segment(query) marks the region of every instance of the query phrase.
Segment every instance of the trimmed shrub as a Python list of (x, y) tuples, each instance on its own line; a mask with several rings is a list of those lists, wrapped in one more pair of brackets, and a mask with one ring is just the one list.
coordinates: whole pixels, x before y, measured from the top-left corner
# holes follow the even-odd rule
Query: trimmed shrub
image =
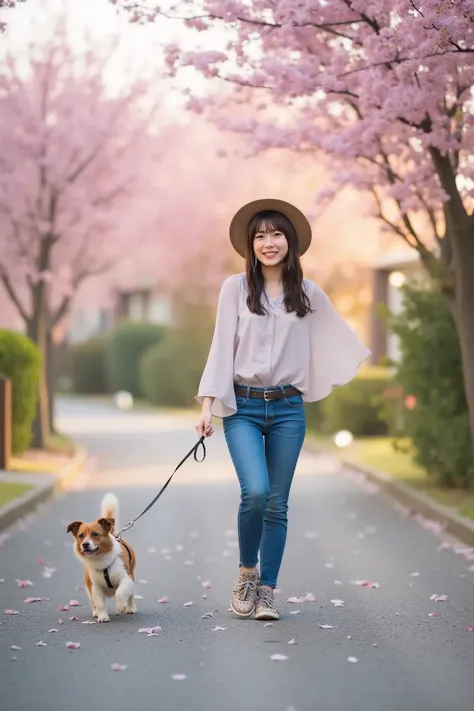
[(142, 354), (151, 346), (159, 343), (163, 339), (168, 327), (146, 322), (125, 322), (120, 325), (111, 333), (107, 343), (106, 354), (107, 385), (112, 393), (121, 390), (129, 391), (134, 397), (142, 394), (139, 384), (139, 364)]
[(159, 406), (184, 407), (192, 405), (207, 358), (212, 335), (205, 326), (201, 331), (191, 327), (177, 327), (170, 330), (162, 342), (148, 349), (141, 358), (139, 370), (141, 391), (150, 402)]
[(70, 351), (70, 359), (72, 383), (73, 392), (80, 394), (100, 394), (107, 393), (108, 389), (106, 365), (106, 354), (108, 339), (107, 335), (102, 335), (91, 338), (87, 341), (72, 345)]
[(425, 468), (434, 481), (445, 486), (468, 488), (474, 488), (474, 466), (471, 435), (463, 379), (460, 347), (454, 321), (443, 295), (433, 290), (420, 290), (408, 286), (404, 290), (404, 307), (401, 313), (389, 318), (389, 328), (400, 340), (401, 362), (397, 364), (396, 379), (406, 395), (411, 395), (411, 409), (405, 409), (403, 425), (394, 431), (395, 435), (411, 437), (415, 452), (415, 461)]
[(0, 329), (0, 374), (12, 380), (12, 452), (21, 453), (29, 446), (32, 435), (31, 427), (35, 417), (39, 392), (38, 388), (41, 358), (38, 348), (31, 339), (24, 335), (4, 329)]
[(381, 367), (368, 367), (363, 370), (349, 383), (341, 387), (334, 388), (333, 392), (321, 402), (322, 430), (331, 433), (344, 429), (349, 430), (355, 436), (374, 436), (388, 434), (388, 423), (381, 419), (379, 414), (380, 404), (391, 384), (392, 377), (388, 369)]

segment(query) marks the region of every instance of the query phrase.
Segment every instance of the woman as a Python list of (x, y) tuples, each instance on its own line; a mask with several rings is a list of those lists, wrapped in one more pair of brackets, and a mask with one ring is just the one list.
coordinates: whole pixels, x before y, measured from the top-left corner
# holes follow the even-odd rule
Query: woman
[[(239, 577), (232, 592), (231, 608), (238, 617), (279, 620), (273, 596), (286, 542), (288, 499), (293, 476), (305, 435), (306, 422), (303, 401), (310, 402), (327, 397), (333, 386), (346, 384), (355, 376), (358, 366), (370, 354), (335, 310), (325, 293), (313, 282), (303, 279), (300, 257), (310, 246), (311, 228), (306, 218), (296, 207), (280, 200), (266, 199), (252, 202), (241, 208), (230, 223), (230, 239), (237, 252), (246, 259), (246, 272), (229, 277), (223, 283), (219, 298), (215, 330), (209, 355), (196, 398), (203, 406), (196, 428), (199, 436), (213, 434), (212, 416), (222, 417), (225, 438), (241, 489), (238, 523), (240, 558)], [(256, 568), (260, 552), (260, 575)]]

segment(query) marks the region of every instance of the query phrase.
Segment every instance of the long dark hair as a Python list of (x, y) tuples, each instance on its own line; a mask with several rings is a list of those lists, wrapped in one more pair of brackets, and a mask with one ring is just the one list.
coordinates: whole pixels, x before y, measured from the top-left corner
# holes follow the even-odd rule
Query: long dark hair
[(298, 239), (295, 229), (291, 221), (278, 211), (264, 211), (256, 214), (249, 223), (247, 237), (246, 272), (248, 289), (247, 304), (250, 311), (262, 316), (268, 312), (264, 307), (261, 299), (265, 284), (260, 262), (256, 260), (253, 247), (255, 235), (263, 229), (267, 230), (280, 231), (285, 235), (288, 243), (288, 252), (283, 264), (282, 279), (284, 294), (284, 304), (287, 312), (295, 312), (300, 319), (311, 311), (309, 298), (303, 289), (303, 274), (300, 262)]

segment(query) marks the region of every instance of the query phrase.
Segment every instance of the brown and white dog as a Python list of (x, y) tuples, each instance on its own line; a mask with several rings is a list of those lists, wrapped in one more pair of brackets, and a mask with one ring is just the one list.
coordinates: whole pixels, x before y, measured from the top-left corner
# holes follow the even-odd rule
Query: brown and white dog
[(100, 622), (108, 622), (110, 618), (106, 609), (106, 599), (115, 596), (117, 614), (136, 613), (134, 598), (134, 572), (136, 561), (135, 554), (131, 546), (121, 538), (117, 539), (114, 535), (118, 518), (118, 500), (114, 494), (107, 493), (101, 501), (101, 517), (91, 523), (75, 521), (68, 525), (67, 532), (72, 532), (75, 538), (75, 553), (85, 566), (84, 582), (92, 607), (92, 614)]

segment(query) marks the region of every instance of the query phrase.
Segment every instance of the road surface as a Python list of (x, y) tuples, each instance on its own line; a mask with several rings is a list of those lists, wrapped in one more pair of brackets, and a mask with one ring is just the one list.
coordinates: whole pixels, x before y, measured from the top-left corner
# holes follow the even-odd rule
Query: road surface
[[(276, 597), (283, 618), (273, 625), (233, 618), (228, 611), (230, 592), (237, 572), (236, 523), (238, 488), (220, 429), (208, 442), (208, 456), (204, 463), (187, 462), (155, 507), (127, 534), (138, 555), (138, 614), (118, 617), (112, 614), (109, 624), (93, 624), (78, 562), (65, 526), (74, 519), (92, 520), (98, 516), (101, 496), (110, 489), (120, 497), (122, 524), (139, 514), (196, 439), (191, 417), (140, 411), (122, 412), (104, 401), (62, 400), (59, 409), (59, 427), (85, 445), (91, 455), (86, 471), (66, 495), (48, 504), (21, 526), (11, 530), (0, 551), (0, 652), (2, 711), (59, 711), (92, 708), (145, 711), (391, 711), (473, 711), (474, 702), (474, 553), (441, 537), (402, 512), (359, 478), (343, 472), (331, 457), (302, 453), (290, 500), (288, 543)], [(139, 630), (158, 626), (162, 629), (155, 637)], [(16, 581), (27, 580), (34, 584), (22, 589)], [(67, 649), (66, 642), (80, 643), (80, 648)], [(28, 597), (40, 597), (41, 601), (26, 603)], [(71, 600), (80, 603), (61, 611)]]

